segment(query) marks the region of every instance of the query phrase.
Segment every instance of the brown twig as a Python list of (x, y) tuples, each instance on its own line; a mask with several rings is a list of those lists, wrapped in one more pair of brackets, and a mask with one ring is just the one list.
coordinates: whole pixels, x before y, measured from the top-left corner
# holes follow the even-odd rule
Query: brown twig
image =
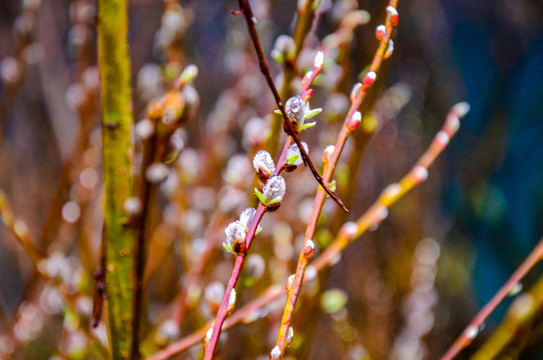
[(268, 85), (272, 92), (277, 105), (284, 119), (284, 129), (286, 133), (292, 137), (300, 150), (304, 164), (309, 167), (313, 175), (317, 181), (331, 198), (348, 213), (348, 210), (334, 192), (332, 192), (323, 180), (322, 176), (318, 172), (314, 166), (310, 158), (303, 147), (297, 131), (293, 125), (294, 121), (289, 118), (286, 112), (284, 105), (276, 88), (265, 56), (262, 48), (256, 28), (256, 18), (253, 13), (248, 0), (239, 0), (240, 10), (232, 13), (239, 14), (244, 14), (250, 35), (256, 51), (259, 61), (260, 69), (266, 79)]
[(474, 340), (485, 321), (513, 290), (535, 265), (543, 259), (543, 238), (541, 240), (513, 274), (494, 296), (481, 310), (473, 319), (452, 345), (441, 358), (441, 360), (450, 360), (454, 358), (466, 347)]

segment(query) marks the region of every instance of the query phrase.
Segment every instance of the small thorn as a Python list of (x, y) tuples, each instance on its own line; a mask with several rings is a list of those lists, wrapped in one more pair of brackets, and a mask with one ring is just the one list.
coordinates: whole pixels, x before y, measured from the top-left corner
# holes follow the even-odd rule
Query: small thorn
[(240, 10), (231, 10), (231, 13), (234, 15), (240, 15), (242, 14), (244, 10), (242, 9), (238, 9)]

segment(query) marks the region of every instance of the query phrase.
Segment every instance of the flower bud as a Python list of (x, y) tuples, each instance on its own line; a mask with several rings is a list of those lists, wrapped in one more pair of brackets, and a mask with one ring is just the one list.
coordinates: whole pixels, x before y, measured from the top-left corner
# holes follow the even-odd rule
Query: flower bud
[(270, 354), (270, 358), (273, 360), (276, 360), (280, 358), (281, 356), (281, 351), (279, 347), (277, 346), (276, 346), (271, 350)]
[(353, 115), (349, 124), (349, 128), (353, 131), (360, 125), (362, 117), (360, 112), (358, 111), (356, 111)]
[(304, 124), (305, 116), (305, 103), (301, 96), (295, 96), (288, 99), (285, 106), (286, 111), (289, 118), (296, 121), (299, 127)]
[(262, 195), (264, 199), (264, 205), (270, 210), (274, 210), (280, 206), (282, 200), (286, 190), (286, 184), (284, 180), (281, 176), (272, 176), (267, 182), (264, 186), (262, 190), (263, 190)]
[(322, 68), (324, 60), (324, 54), (322, 51), (318, 51), (315, 57), (314, 62), (314, 67), (320, 69)]
[(312, 240), (308, 240), (305, 242), (304, 249), (304, 255), (306, 258), (310, 258), (313, 255), (314, 249), (315, 246), (313, 241)]
[(369, 71), (364, 77), (362, 83), (366, 88), (370, 87), (374, 82), (376, 79), (376, 73), (372, 71)]
[(241, 245), (245, 245), (245, 241), (246, 231), (243, 225), (238, 221), (234, 221), (227, 226), (225, 230), (226, 238), (223, 242), (223, 247), (228, 251), (233, 253), (237, 253), (242, 250)]
[[(254, 208), (249, 207), (242, 211), (241, 215), (240, 213), (239, 223), (244, 227), (247, 232), (254, 218), (256, 211)], [(259, 224), (256, 230), (256, 233), (259, 233), (262, 229), (260, 225)]]
[(262, 182), (266, 182), (268, 178), (274, 175), (275, 169), (275, 164), (271, 156), (268, 152), (264, 150), (259, 150), (255, 155), (253, 159), (253, 166), (259, 178)]
[(296, 46), (292, 37), (285, 35), (281, 35), (276, 39), (273, 50), (271, 52), (271, 56), (276, 62), (280, 64), (284, 64), (285, 62), (289, 62), (293, 60), (296, 52)]
[(385, 25), (381, 24), (376, 27), (375, 37), (376, 35), (377, 40), (381, 41), (383, 38), (386, 32), (386, 28)]
[(394, 50), (394, 42), (391, 38), (388, 43), (387, 48), (384, 55), (384, 59), (388, 59), (391, 57)]
[(350, 94), (350, 101), (353, 102), (354, 102), (359, 95), (362, 88), (362, 83), (358, 82), (353, 87)]
[(397, 25), (399, 21), (399, 16), (397, 11), (394, 7), (390, 6), (387, 6), (386, 10), (390, 18), (390, 24), (393, 26), (397, 26)]
[(334, 145), (330, 145), (326, 147), (323, 153), (323, 163), (325, 164), (329, 163), (332, 157), (332, 155), (335, 149), (335, 147)]
[[(285, 170), (288, 172), (295, 170), (297, 167), (303, 163), (303, 159), (299, 148), (297, 144), (292, 144), (287, 151), (285, 163)], [(307, 145), (305, 142), (301, 142), (302, 145), (306, 153), (310, 152)]]
[(292, 340), (293, 340), (294, 332), (292, 327), (289, 327), (287, 333), (287, 341), (286, 339), (287, 346), (291, 344)]

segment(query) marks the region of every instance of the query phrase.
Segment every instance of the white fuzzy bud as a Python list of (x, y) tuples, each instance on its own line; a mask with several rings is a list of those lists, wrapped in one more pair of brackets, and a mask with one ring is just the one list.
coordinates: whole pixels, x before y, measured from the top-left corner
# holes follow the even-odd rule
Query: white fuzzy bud
[(324, 60), (324, 54), (322, 51), (318, 51), (315, 57), (314, 62), (314, 67), (317, 68), (321, 68), (323, 64)]
[(285, 106), (286, 111), (289, 118), (296, 121), (298, 124), (298, 126), (302, 126), (304, 124), (305, 116), (305, 103), (300, 96), (295, 96), (288, 99)]
[(273, 203), (282, 201), (284, 195), (286, 190), (286, 184), (284, 179), (280, 176), (274, 176), (267, 180), (266, 184), (263, 188), (263, 195), (265, 200), (269, 203)]
[(287, 333), (287, 345), (290, 345), (291, 341), (292, 342), (294, 334), (293, 328), (291, 327), (289, 327)]
[[(286, 156), (286, 163), (289, 165), (299, 166), (303, 163), (303, 159), (301, 153), (297, 144), (293, 144), (288, 148)], [(307, 144), (305, 142), (301, 142), (302, 146), (304, 149), (307, 154), (309, 151)]]
[(362, 88), (362, 83), (358, 82), (353, 87), (350, 94), (350, 98), (351, 102), (354, 102), (359, 95), (360, 92)]
[(323, 153), (323, 161), (324, 163), (328, 163), (331, 159), (333, 153), (335, 149), (335, 147), (334, 145), (330, 145), (326, 147)]
[(234, 251), (233, 247), (236, 243), (240, 243), (245, 241), (246, 232), (245, 227), (238, 221), (236, 221), (231, 223), (225, 228), (225, 232), (226, 238), (223, 242), (224, 248), (232, 252)]
[(253, 166), (257, 174), (262, 173), (267, 177), (273, 176), (275, 169), (275, 164), (271, 156), (268, 152), (264, 150), (259, 150), (255, 155), (253, 159)]
[(281, 351), (279, 347), (277, 346), (276, 346), (271, 350), (270, 355), (271, 359), (275, 360), (279, 359), (281, 355)]
[[(240, 213), (239, 223), (243, 226), (244, 226), (247, 231), (253, 220), (256, 210), (253, 208), (247, 208)], [(258, 225), (256, 232), (257, 233), (261, 231), (262, 229), (260, 225)]]

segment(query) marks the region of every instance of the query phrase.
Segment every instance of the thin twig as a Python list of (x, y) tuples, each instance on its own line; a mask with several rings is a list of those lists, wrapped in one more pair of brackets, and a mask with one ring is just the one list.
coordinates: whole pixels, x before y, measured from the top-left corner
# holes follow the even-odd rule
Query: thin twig
[[(205, 345), (205, 349), (204, 360), (212, 360), (218, 340), (222, 330), (222, 326), (228, 314), (229, 301), (231, 292), (235, 287), (239, 278), (241, 270), (245, 260), (245, 256), (249, 249), (261, 219), (263, 215), (266, 211), (266, 207), (260, 202), (247, 232), (245, 242), (245, 250), (241, 251), (237, 254), (235, 264), (229, 280), (220, 306), (217, 314), (210, 339)], [(275, 173), (276, 177), (282, 171), (286, 158), (286, 154), (291, 144), (290, 138), (288, 138), (285, 144), (282, 152), (277, 164)]]
[(535, 265), (543, 259), (543, 238), (541, 240), (513, 274), (502, 287), (472, 320), (452, 345), (441, 358), (441, 360), (450, 360), (454, 358), (475, 339), (486, 320), (513, 290)]
[(322, 179), (322, 177), (315, 168), (310, 158), (303, 147), (297, 131), (294, 127), (293, 122), (288, 116), (285, 109), (279, 94), (276, 88), (265, 56), (260, 42), (256, 28), (256, 18), (252, 12), (252, 10), (248, 0), (239, 0), (240, 10), (233, 13), (238, 14), (243, 13), (245, 17), (249, 32), (259, 60), (260, 69), (265, 77), (269, 87), (272, 92), (277, 105), (284, 119), (284, 128), (286, 133), (292, 137), (300, 150), (304, 164), (309, 167), (313, 175), (317, 181), (334, 201), (348, 213), (348, 210), (334, 192), (332, 192)]
[[(324, 202), (326, 198), (324, 192), (319, 189), (315, 198), (313, 206), (304, 237), (304, 244), (300, 252), (296, 269), (291, 287), (287, 292), (287, 298), (276, 343), (275, 349), (279, 349), (274, 352), (274, 360), (282, 358), (287, 345), (287, 339), (293, 315), (302, 284), (306, 268), (313, 253), (313, 247), (314, 245), (312, 241)], [(370, 81), (364, 81), (359, 88), (359, 92), (355, 95), (338, 138), (333, 152), (325, 164), (324, 181), (329, 184), (335, 167), (338, 162), (347, 139), (358, 124), (352, 124), (353, 118), (369, 89), (373, 83), (376, 77), (369, 77)], [(391, 35), (397, 23), (397, 15), (389, 11), (386, 20), (386, 30), (381, 39), (369, 71), (377, 74), (386, 52)], [(396, 8), (398, 0), (392, 0), (388, 5)]]

